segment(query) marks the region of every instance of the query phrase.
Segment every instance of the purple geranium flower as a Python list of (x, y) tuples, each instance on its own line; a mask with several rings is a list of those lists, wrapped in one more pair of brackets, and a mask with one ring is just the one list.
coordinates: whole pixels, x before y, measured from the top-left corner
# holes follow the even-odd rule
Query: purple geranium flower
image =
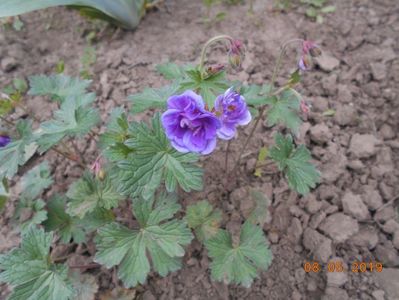
[(244, 97), (239, 94), (232, 89), (234, 88), (230, 88), (222, 95), (218, 96), (215, 102), (215, 113), (222, 122), (222, 126), (217, 132), (218, 137), (225, 140), (228, 140), (234, 137), (236, 133), (236, 125), (246, 125), (250, 122), (252, 118), (250, 113), (247, 107)]
[(204, 103), (202, 97), (190, 90), (182, 94), (172, 96), (168, 99), (167, 106), (167, 111), (162, 114), (161, 120), (167, 136), (174, 148), (180, 152), (195, 152), (205, 155), (211, 153), (214, 149), (216, 145), (216, 132), (221, 126), (220, 121), (211, 113), (205, 109)]
[(0, 135), (0, 148), (3, 147), (7, 146), (11, 141), (10, 137), (5, 135)]

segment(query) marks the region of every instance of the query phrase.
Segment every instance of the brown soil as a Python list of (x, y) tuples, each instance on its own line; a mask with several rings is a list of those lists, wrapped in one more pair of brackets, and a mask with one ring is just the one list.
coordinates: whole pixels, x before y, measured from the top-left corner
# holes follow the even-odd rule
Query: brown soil
[[(97, 52), (92, 88), (98, 95), (97, 102), (105, 120), (112, 107), (129, 105), (126, 97), (148, 86), (157, 87), (166, 83), (154, 71), (155, 65), (170, 60), (178, 63), (197, 62), (201, 46), (209, 37), (223, 33), (245, 40), (248, 51), (242, 71), (231, 76), (249, 83), (262, 83), (269, 80), (280, 45), (283, 41), (298, 37), (316, 40), (327, 55), (314, 70), (305, 74), (300, 90), (314, 106), (302, 128), (299, 142), (306, 143), (323, 174), (323, 181), (309, 196), (301, 197), (290, 191), (284, 178), (273, 169), (266, 169), (262, 178), (252, 175), (259, 147), (273, 144), (273, 132), (265, 125), (260, 127), (245, 154), (237, 178), (227, 180), (223, 168), (225, 144), (219, 143), (218, 151), (203, 160), (206, 186), (204, 192), (181, 195), (183, 206), (205, 198), (225, 212), (224, 224), (242, 221), (248, 187), (257, 187), (272, 199), (271, 221), (263, 227), (269, 237), (274, 259), (269, 271), (261, 273), (250, 289), (212, 282), (209, 275), (209, 260), (205, 249), (196, 241), (188, 248), (183, 269), (164, 278), (152, 273), (147, 284), (137, 289), (137, 296), (146, 299), (383, 299), (399, 299), (399, 244), (399, 226), (395, 208), (399, 187), (398, 97), (399, 93), (399, 2), (394, 0), (335, 0), (337, 11), (326, 17), (322, 26), (304, 17), (303, 6), (284, 13), (272, 12), (270, 2), (261, 0), (255, 1), (256, 16), (248, 16), (246, 5), (218, 7), (228, 13), (225, 20), (210, 27), (201, 23), (205, 11), (200, 1), (169, 0), (166, 7), (147, 15), (135, 32), (109, 29), (102, 31), (96, 44)], [(5, 86), (15, 77), (52, 73), (59, 60), (65, 60), (66, 74), (78, 76), (81, 56), (87, 44), (85, 37), (94, 27), (71, 10), (52, 9), (21, 16), (25, 26), (22, 32), (0, 31), (0, 52), (1, 62), (11, 58), (12, 68), (0, 69), (0, 86)], [(53, 166), (55, 181), (61, 183), (49, 192), (64, 191), (81, 173), (81, 169), (49, 152), (45, 157)], [(339, 259), (351, 269), (352, 263), (358, 261), (380, 261), (389, 272), (327, 273), (326, 266), (333, 259)], [(0, 253), (19, 244), (18, 231), (10, 224), (15, 198), (0, 218)], [(114, 279), (114, 271), (103, 268), (88, 271), (97, 276), (100, 287), (99, 295), (121, 283)], [(43, 120), (52, 114), (41, 99), (29, 99), (28, 107)], [(94, 142), (82, 141), (77, 144), (88, 163), (97, 156)], [(294, 66), (296, 56), (292, 50), (279, 79), (282, 83)], [(307, 261), (318, 261), (324, 268), (318, 273), (305, 273), (302, 265)], [(234, 157), (248, 132), (246, 127), (232, 147), (230, 158)], [(90, 263), (89, 255), (94, 253), (94, 244), (79, 258)], [(328, 108), (337, 111), (334, 116), (322, 116)], [(1, 300), (9, 292), (3, 284), (0, 289)], [(71, 249), (59, 246), (54, 250), (67, 254)], [(212, 59), (222, 58), (222, 52), (214, 51)], [(136, 119), (146, 119), (148, 114), (141, 114)], [(24, 114), (18, 110), (14, 118)]]

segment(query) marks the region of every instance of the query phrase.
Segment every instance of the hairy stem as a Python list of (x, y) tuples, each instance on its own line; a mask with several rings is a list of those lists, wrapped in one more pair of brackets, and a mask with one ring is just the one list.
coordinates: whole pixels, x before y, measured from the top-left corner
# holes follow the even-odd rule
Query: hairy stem
[(201, 54), (199, 68), (202, 76), (205, 72), (204, 67), (206, 59), (206, 52), (209, 47), (213, 44), (220, 41), (225, 40), (232, 42), (234, 40), (231, 36), (227, 35), (220, 35), (210, 39), (207, 41), (202, 49)]
[[(303, 42), (303, 39), (293, 39), (288, 41), (281, 46), (281, 50), (274, 69), (273, 72), (271, 82), (271, 86), (269, 91), (267, 95), (267, 97), (274, 95), (275, 83), (277, 77), (279, 73), (282, 61), (282, 59), (285, 53), (286, 49), (288, 45), (294, 42)], [(246, 149), (249, 143), (253, 136), (256, 129), (266, 110), (266, 105), (264, 105), (259, 109), (259, 113), (258, 116), (255, 121), (255, 123), (251, 130), (249, 135), (242, 146), (240, 151), (235, 165), (233, 169), (233, 173), (237, 169), (240, 163), (241, 157)], [(276, 92), (280, 92), (281, 89), (280, 89)]]

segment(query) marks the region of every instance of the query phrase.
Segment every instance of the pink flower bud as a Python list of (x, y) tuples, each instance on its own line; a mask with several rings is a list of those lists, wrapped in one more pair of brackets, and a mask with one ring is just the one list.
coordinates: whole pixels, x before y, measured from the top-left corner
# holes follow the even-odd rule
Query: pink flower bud
[(316, 44), (312, 41), (308, 41), (304, 40), (302, 46), (302, 50), (303, 54), (309, 54), (313, 57), (317, 57), (321, 55), (322, 53), (321, 48)]
[(310, 109), (310, 105), (303, 100), (301, 100), (300, 105), (300, 109), (302, 113), (307, 114), (309, 113)]
[(234, 68), (240, 68), (243, 60), (245, 56), (245, 48), (243, 44), (240, 40), (232, 40), (230, 46), (228, 54), (229, 60), (230, 65)]

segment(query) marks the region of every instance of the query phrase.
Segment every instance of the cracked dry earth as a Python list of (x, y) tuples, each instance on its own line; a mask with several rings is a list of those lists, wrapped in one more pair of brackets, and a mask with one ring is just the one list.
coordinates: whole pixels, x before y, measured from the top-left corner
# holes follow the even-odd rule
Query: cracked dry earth
[[(322, 181), (311, 194), (301, 197), (288, 189), (285, 179), (274, 169), (266, 169), (261, 179), (253, 175), (259, 147), (272, 145), (274, 130), (264, 125), (257, 130), (256, 136), (244, 156), (238, 177), (229, 182), (227, 191), (223, 186), (226, 180), (222, 165), (225, 145), (220, 142), (216, 154), (201, 160), (205, 170), (206, 189), (202, 193), (181, 194), (183, 206), (205, 198), (224, 212), (224, 226), (230, 228), (242, 222), (252, 204), (248, 196), (248, 188), (254, 187), (264, 192), (271, 200), (269, 223), (263, 225), (275, 257), (270, 269), (262, 273), (250, 289), (212, 282), (209, 275), (209, 260), (202, 245), (196, 241), (188, 248), (183, 269), (164, 278), (152, 273), (147, 284), (127, 293), (126, 299), (324, 299), (399, 300), (399, 223), (398, 219), (399, 167), (399, 98), (399, 2), (395, 0), (330, 0), (337, 8), (336, 12), (327, 16), (321, 26), (304, 17), (304, 7), (298, 6), (284, 13), (272, 11), (272, 1), (255, 0), (255, 17), (247, 16), (247, 5), (217, 7), (227, 13), (226, 19), (210, 27), (203, 24), (204, 8), (198, 0), (169, 0), (166, 8), (149, 13), (135, 32), (105, 30), (96, 44), (97, 60), (94, 66), (92, 90), (98, 94), (97, 104), (105, 121), (112, 107), (123, 105), (128, 107), (127, 96), (149, 86), (158, 87), (165, 83), (154, 71), (155, 65), (170, 60), (178, 63), (197, 62), (201, 45), (209, 38), (222, 32), (245, 40), (248, 52), (242, 70), (231, 76), (248, 83), (262, 83), (270, 79), (278, 48), (282, 41), (297, 37), (316, 40), (322, 47), (325, 54), (313, 71), (306, 73), (300, 90), (313, 107), (303, 125), (297, 142), (307, 144), (322, 175)], [(58, 60), (64, 60), (67, 75), (78, 75), (81, 55), (87, 44), (85, 37), (92, 26), (72, 11), (58, 8), (21, 16), (25, 26), (21, 32), (0, 31), (0, 86), (4, 88), (13, 78), (53, 72)], [(61, 183), (48, 191), (47, 196), (55, 192), (65, 192), (69, 184), (80, 175), (81, 169), (49, 152), (44, 158), (50, 161), (56, 182)], [(0, 217), (0, 253), (19, 244), (18, 229), (11, 220), (17, 198), (11, 200)], [(118, 289), (120, 283), (113, 276), (113, 271), (103, 268), (86, 271), (96, 276), (100, 287), (97, 299), (109, 299), (109, 291)], [(90, 241), (87, 248), (57, 246), (54, 250), (63, 255), (73, 252), (72, 261), (90, 263), (96, 249)], [(27, 104), (32, 111), (43, 119), (51, 116), (51, 108), (42, 98), (29, 99)], [(89, 163), (97, 156), (94, 141), (80, 141), (77, 146)], [(351, 272), (355, 262), (381, 262), (384, 271)], [(290, 51), (279, 79), (281, 84), (295, 64), (296, 52)], [(344, 272), (328, 272), (327, 266), (330, 261), (340, 262), (348, 270)], [(304, 262), (318, 262), (322, 267), (321, 272), (304, 272)], [(247, 128), (240, 132), (238, 140), (231, 149), (231, 156), (237, 155), (238, 147), (248, 133)], [(223, 59), (222, 51), (215, 49), (211, 59)], [(6, 286), (0, 284), (0, 299), (9, 292)], [(322, 115), (329, 109), (335, 110), (335, 116)], [(138, 115), (136, 119), (147, 119), (149, 114)], [(21, 116), (23, 112), (17, 111), (13, 118)], [(13, 186), (13, 192), (17, 193), (19, 186)]]

